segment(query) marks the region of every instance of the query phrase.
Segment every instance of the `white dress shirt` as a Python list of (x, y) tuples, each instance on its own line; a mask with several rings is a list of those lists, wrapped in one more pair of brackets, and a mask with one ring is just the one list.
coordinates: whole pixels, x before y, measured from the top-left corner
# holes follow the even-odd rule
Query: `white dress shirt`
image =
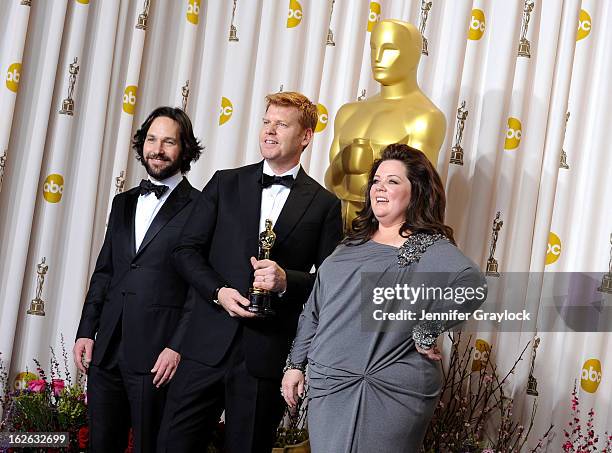
[[(290, 192), (289, 188), (279, 184), (275, 184), (263, 189), (262, 190), (259, 231), (261, 234), (265, 229), (265, 220), (269, 218), (272, 222), (273, 227), (274, 226), (282, 210)], [(264, 161), (263, 168), (263, 173), (272, 176), (280, 176), (291, 175), (295, 179), (299, 171), (300, 167), (299, 163), (290, 170), (280, 175), (275, 175), (267, 161)]]
[(160, 185), (165, 185), (170, 188), (158, 199), (154, 193), (150, 193), (146, 195), (140, 195), (137, 202), (135, 221), (135, 245), (137, 252), (151, 223), (169, 196), (182, 180), (183, 175), (179, 172), (174, 175), (163, 180), (159, 181), (150, 176), (148, 178), (153, 184)]

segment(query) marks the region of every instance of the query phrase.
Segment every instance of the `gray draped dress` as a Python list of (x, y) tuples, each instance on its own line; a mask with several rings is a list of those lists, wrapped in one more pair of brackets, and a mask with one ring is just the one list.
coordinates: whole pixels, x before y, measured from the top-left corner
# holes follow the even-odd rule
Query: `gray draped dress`
[[(439, 273), (449, 287), (486, 285), (484, 278), (476, 265), (444, 238), (413, 249), (418, 251), (400, 265), (397, 259), (401, 249), (372, 241), (356, 246), (340, 245), (320, 267), (314, 288), (300, 317), (297, 333), (288, 361), (297, 364), (308, 363), (309, 400), (308, 419), (311, 446), (313, 453), (339, 453), (418, 452), (439, 397), (442, 379), (440, 364), (417, 352), (412, 332), (419, 321), (403, 321), (400, 328), (390, 329), (382, 323), (367, 327), (364, 323), (364, 306), (362, 302), (362, 273), (378, 273), (391, 276), (386, 283), (410, 281), (410, 276), (418, 273), (428, 279), (433, 271)], [(474, 311), (481, 302), (469, 302), (462, 305), (463, 311)], [(435, 335), (455, 324), (451, 322), (444, 325)], [(436, 309), (441, 310), (444, 303), (437, 301)], [(430, 304), (427, 311), (435, 311)]]

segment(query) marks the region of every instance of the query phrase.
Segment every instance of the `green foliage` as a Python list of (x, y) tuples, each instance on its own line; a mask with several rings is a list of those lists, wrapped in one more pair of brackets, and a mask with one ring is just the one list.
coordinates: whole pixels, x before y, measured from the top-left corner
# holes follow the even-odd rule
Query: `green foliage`
[(84, 390), (80, 384), (75, 384), (77, 385), (66, 387), (61, 393), (57, 405), (57, 416), (60, 426), (80, 427), (87, 424), (87, 409), (84, 403)]

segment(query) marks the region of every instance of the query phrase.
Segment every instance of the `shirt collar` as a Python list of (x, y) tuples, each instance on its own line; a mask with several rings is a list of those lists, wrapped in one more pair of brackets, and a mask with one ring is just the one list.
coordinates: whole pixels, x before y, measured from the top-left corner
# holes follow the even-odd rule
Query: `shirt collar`
[(183, 177), (182, 172), (177, 172), (177, 173), (167, 178), (162, 180), (158, 180), (149, 175), (148, 179), (154, 184), (159, 185), (165, 185), (169, 187), (168, 193), (172, 192), (178, 185), (182, 181)]
[(282, 173), (284, 174), (276, 175), (274, 172), (271, 168), (269, 164), (266, 160), (264, 160), (263, 169), (263, 173), (267, 175), (274, 176), (284, 176), (289, 175), (293, 176), (294, 180), (295, 180), (300, 169), (301, 164), (299, 163), (294, 167), (286, 172)]

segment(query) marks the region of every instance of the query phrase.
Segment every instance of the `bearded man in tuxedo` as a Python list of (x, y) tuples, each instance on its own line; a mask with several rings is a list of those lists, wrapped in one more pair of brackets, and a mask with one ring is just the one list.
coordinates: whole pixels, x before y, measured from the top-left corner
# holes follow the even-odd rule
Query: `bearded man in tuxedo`
[(186, 303), (189, 285), (172, 267), (170, 256), (200, 192), (193, 188), (183, 175), (200, 156), (202, 148), (193, 133), (191, 122), (187, 115), (179, 108), (161, 107), (153, 111), (134, 135), (133, 144), (137, 159), (144, 165), (149, 177), (138, 186), (114, 197), (105, 237), (87, 293), (73, 351), (75, 362), (80, 371), (88, 373), (89, 452), (123, 452), (127, 445), (129, 427), (133, 428), (135, 452), (154, 452), (167, 390), (166, 384), (172, 379), (180, 360), (179, 347), (185, 331), (190, 306)]

